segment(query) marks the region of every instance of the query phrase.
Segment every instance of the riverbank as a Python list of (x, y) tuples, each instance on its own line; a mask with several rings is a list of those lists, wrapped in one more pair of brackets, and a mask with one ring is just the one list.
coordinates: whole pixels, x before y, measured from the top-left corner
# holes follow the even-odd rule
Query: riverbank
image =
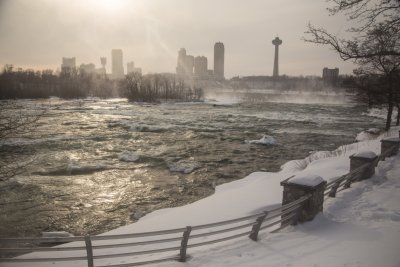
[[(125, 99), (91, 99), (64, 100), (60, 99), (17, 101), (26, 111), (47, 110), (34, 132), (7, 140), (5, 148), (13, 153), (18, 160), (34, 159), (34, 163), (28, 166), (27, 172), (19, 175), (0, 187), (0, 237), (40, 236), (42, 232), (57, 231), (66, 231), (76, 235), (97, 234), (133, 223), (151, 211), (185, 205), (214, 194), (214, 187), (242, 178), (256, 171), (273, 172), (279, 171), (281, 165), (290, 160), (303, 158), (319, 150), (333, 150), (341, 145), (353, 142), (356, 134), (364, 129), (383, 125), (384, 119), (370, 117), (366, 108), (347, 104), (336, 105), (279, 103), (248, 103), (219, 105), (214, 103), (172, 103), (156, 105), (141, 105), (129, 102)], [(263, 136), (273, 136), (275, 145), (270, 145)]]
[[(400, 179), (400, 156), (398, 155), (379, 163), (376, 174), (371, 179), (354, 184), (352, 188), (338, 194), (336, 198), (328, 200), (324, 206), (325, 211), (312, 222), (294, 227), (290, 227), (277, 234), (262, 233), (258, 243), (242, 238), (222, 244), (216, 244), (207, 248), (191, 249), (188, 253), (193, 257), (184, 266), (361, 266), (379, 266), (396, 267), (400, 262), (397, 250), (400, 244), (400, 210), (398, 204), (400, 200)], [(142, 218), (136, 223), (119, 228), (104, 234), (111, 235), (144, 232), (169, 229), (214, 222), (247, 215), (279, 205), (282, 195), (280, 181), (295, 174), (314, 174), (319, 175), (328, 181), (349, 172), (349, 156), (355, 152), (370, 151), (380, 154), (380, 139), (388, 136), (398, 136), (398, 128), (393, 128), (391, 132), (380, 136), (376, 139), (364, 141), (341, 147), (334, 151), (320, 153), (311, 160), (303, 159), (309, 163), (305, 166), (296, 161), (287, 163), (279, 173), (263, 172), (256, 172), (240, 180), (218, 186), (214, 195), (186, 206), (155, 211)], [(125, 263), (136, 259), (125, 257), (112, 260), (115, 263)], [(109, 249), (106, 253), (118, 253), (119, 249)], [(69, 253), (53, 253), (52, 256), (64, 256)], [(176, 261), (161, 266), (177, 266)], [(110, 262), (99, 260), (98, 264)], [(146, 260), (152, 257), (140, 258)], [(70, 262), (64, 266), (71, 266)]]

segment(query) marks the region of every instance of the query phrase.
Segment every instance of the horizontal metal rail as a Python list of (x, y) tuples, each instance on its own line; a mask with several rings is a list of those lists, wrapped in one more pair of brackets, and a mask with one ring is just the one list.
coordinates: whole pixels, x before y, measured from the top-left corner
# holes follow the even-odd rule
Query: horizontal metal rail
[(179, 251), (180, 249), (180, 247), (171, 247), (167, 248), (157, 249), (151, 250), (139, 251), (123, 253), (113, 254), (95, 255), (94, 254), (93, 259), (100, 259), (113, 258), (129, 256), (135, 256), (140, 255), (153, 254), (162, 252), (175, 251)]
[(69, 261), (86, 261), (88, 257), (84, 256), (80, 256), (82, 257), (69, 257), (49, 258), (28, 258), (24, 259), (20, 258), (0, 258), (0, 262), (10, 262), (17, 263), (36, 262), (50, 262)]
[(181, 237), (175, 237), (177, 238), (162, 239), (158, 240), (154, 240), (139, 242), (126, 243), (122, 243), (103, 245), (93, 245), (92, 248), (95, 249), (103, 249), (112, 248), (123, 247), (140, 246), (154, 244), (168, 243), (169, 242), (179, 241), (183, 238)]
[(40, 247), (20, 248), (0, 248), (0, 253), (24, 253), (39, 252), (58, 251), (70, 251), (85, 250), (86, 252), (86, 247), (84, 246), (80, 246), (78, 247)]
[(65, 243), (79, 241), (83, 241), (85, 240), (83, 236), (76, 236), (74, 237), (57, 237), (47, 238), (43, 237), (33, 238), (1, 238), (0, 240), (0, 244), (13, 243), (36, 243), (34, 244), (41, 243)]
[(253, 219), (257, 217), (262, 215), (264, 213), (259, 213), (255, 214), (247, 216), (229, 220), (221, 221), (213, 223), (207, 224), (202, 225), (192, 226), (192, 230), (196, 230), (210, 228), (218, 226), (222, 226), (224, 225), (231, 224), (239, 222), (248, 220)]
[[(263, 230), (273, 226), (282, 222), (282, 220), (281, 218), (280, 220), (276, 221), (273, 222), (266, 225), (260, 227), (260, 230)], [(296, 214), (293, 214), (289, 215), (283, 219), (283, 220), (290, 219), (294, 217), (295, 215)]]
[(129, 234), (115, 235), (109, 235), (95, 236), (91, 236), (91, 240), (93, 241), (100, 240), (121, 239), (133, 238), (140, 237), (147, 237), (151, 236), (164, 235), (178, 233), (182, 233), (187, 228), (175, 228), (177, 229), (165, 230), (148, 232), (136, 233)]
[(211, 244), (213, 244), (221, 242), (226, 241), (237, 238), (249, 235), (251, 232), (252, 231), (248, 231), (243, 233), (238, 234), (228, 237), (217, 239), (209, 241), (207, 241), (199, 243), (191, 244), (187, 246), (187, 248), (191, 248), (196, 247), (203, 246)]
[(249, 227), (255, 224), (255, 222), (251, 222), (243, 225), (238, 226), (225, 229), (215, 231), (211, 232), (204, 233), (198, 234), (190, 235), (190, 239), (203, 237), (215, 235), (219, 234), (233, 231)]
[(128, 263), (112, 265), (100, 265), (96, 267), (124, 267), (139, 266), (148, 264), (161, 263), (161, 262), (177, 260), (180, 258), (176, 256), (173, 257), (165, 258), (161, 259), (145, 261), (140, 262)]

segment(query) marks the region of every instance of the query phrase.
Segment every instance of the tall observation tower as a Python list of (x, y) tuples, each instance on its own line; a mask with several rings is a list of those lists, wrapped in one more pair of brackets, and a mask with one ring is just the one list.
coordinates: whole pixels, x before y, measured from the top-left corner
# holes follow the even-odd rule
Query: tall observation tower
[(272, 43), (275, 47), (275, 56), (274, 61), (273, 76), (274, 78), (279, 77), (279, 65), (278, 67), (279, 61), (279, 45), (283, 44), (282, 43), (282, 40), (277, 37), (273, 40), (272, 39)]

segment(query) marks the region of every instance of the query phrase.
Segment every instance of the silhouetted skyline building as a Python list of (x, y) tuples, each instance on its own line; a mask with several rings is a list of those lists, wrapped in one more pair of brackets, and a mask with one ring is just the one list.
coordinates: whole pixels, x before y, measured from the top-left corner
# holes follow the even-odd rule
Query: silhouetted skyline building
[(90, 64), (81, 64), (79, 68), (80, 72), (82, 73), (91, 74), (96, 72), (95, 65), (92, 63), (88, 63)]
[(130, 62), (128, 62), (127, 65), (127, 74), (136, 73), (142, 74), (142, 72), (141, 68), (136, 68), (134, 62), (132, 61)]
[(336, 68), (330, 69), (326, 67), (324, 69), (323, 67), (322, 77), (324, 81), (334, 84), (336, 84), (338, 80), (339, 74), (339, 68)]
[(225, 50), (224, 49), (224, 44), (221, 42), (217, 42), (214, 46), (214, 75), (215, 79), (220, 80), (224, 80), (224, 54)]
[(273, 40), (272, 39), (272, 43), (275, 47), (274, 65), (273, 70), (273, 77), (275, 78), (279, 77), (279, 45), (283, 44), (282, 43), (282, 40), (277, 37)]
[(64, 57), (62, 58), (61, 71), (62, 72), (69, 72), (76, 69), (76, 58), (74, 57), (70, 58)]
[(106, 75), (106, 65), (107, 61), (106, 57), (100, 57), (100, 59), (101, 67), (97, 69), (96, 68), (96, 72), (97, 74)]
[(185, 48), (181, 48), (178, 53), (178, 57), (176, 71), (177, 75), (181, 78), (192, 78), (193, 76), (194, 61), (194, 57), (186, 54), (186, 50)]
[(208, 77), (208, 62), (207, 57), (203, 56), (196, 56), (194, 60), (194, 73), (195, 77), (204, 79)]
[(123, 57), (123, 53), (121, 49), (112, 49), (111, 55), (112, 63), (112, 78), (117, 79), (123, 78), (124, 76)]

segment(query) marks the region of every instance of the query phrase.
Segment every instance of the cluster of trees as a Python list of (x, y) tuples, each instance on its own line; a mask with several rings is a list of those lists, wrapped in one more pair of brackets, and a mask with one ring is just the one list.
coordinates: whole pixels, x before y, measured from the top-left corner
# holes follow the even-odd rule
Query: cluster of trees
[(142, 76), (140, 73), (131, 73), (119, 81), (111, 80), (105, 74), (87, 73), (83, 70), (67, 68), (63, 69), (58, 76), (51, 70), (36, 71), (19, 69), (15, 70), (12, 65), (6, 65), (2, 73), (0, 73), (0, 99), (42, 98), (53, 96), (69, 99), (70, 98), (100, 97), (102, 98), (122, 96), (120, 97), (127, 97), (130, 101), (145, 102), (155, 102), (165, 100), (196, 101), (200, 101), (203, 97), (203, 93), (202, 89), (185, 86), (183, 81), (177, 82), (174, 75), (160, 74), (150, 74)]
[(201, 101), (203, 98), (203, 90), (200, 88), (185, 86), (184, 81), (176, 81), (175, 77), (170, 75), (154, 74), (150, 74), (143, 76), (138, 73), (133, 73), (126, 75), (124, 79), (119, 82), (120, 96), (127, 97), (129, 101), (146, 102), (157, 102), (162, 100), (187, 101)]
[(114, 96), (114, 82), (110, 80), (104, 75), (92, 73), (86, 73), (82, 71), (74, 69), (64, 69), (58, 76), (51, 70), (36, 71), (19, 69), (15, 70), (12, 65), (6, 65), (0, 75), (0, 99), (35, 98), (46, 98), (51, 96), (55, 96), (63, 98), (81, 98), (90, 96), (107, 97)]
[[(344, 13), (350, 21), (354, 21), (357, 27), (353, 27), (347, 30), (351, 33), (351, 38), (342, 38), (327, 31), (326, 29), (309, 24), (307, 34), (305, 41), (328, 46), (333, 50), (337, 52), (341, 59), (354, 61), (359, 67), (354, 71), (357, 78), (356, 85), (360, 90), (359, 99), (367, 102), (369, 106), (385, 104), (387, 108), (386, 130), (390, 129), (394, 106), (399, 109), (400, 97), (400, 0), (328, 0), (333, 5), (327, 10), (333, 15), (340, 13)], [(399, 117), (396, 122), (399, 123)]]

